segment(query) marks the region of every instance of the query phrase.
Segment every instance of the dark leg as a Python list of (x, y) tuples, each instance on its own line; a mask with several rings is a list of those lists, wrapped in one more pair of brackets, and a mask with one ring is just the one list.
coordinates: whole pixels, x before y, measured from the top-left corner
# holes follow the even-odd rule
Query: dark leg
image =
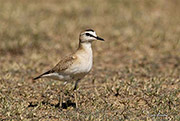
[(77, 109), (78, 107), (77, 94), (77, 89), (76, 91), (78, 83), (80, 80), (79, 78), (75, 83), (74, 90), (74, 94), (76, 106)]
[(76, 90), (78, 85), (78, 83), (80, 80), (79, 78), (75, 83), (74, 89), (72, 90)]

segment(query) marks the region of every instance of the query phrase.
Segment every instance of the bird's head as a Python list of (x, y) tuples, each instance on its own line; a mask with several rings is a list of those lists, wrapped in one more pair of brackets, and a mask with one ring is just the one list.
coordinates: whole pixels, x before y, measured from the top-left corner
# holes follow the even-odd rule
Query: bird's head
[(97, 36), (95, 31), (91, 29), (88, 29), (86, 30), (82, 32), (81, 32), (79, 37), (80, 43), (87, 43), (92, 42), (96, 40), (99, 40), (104, 41), (104, 39)]

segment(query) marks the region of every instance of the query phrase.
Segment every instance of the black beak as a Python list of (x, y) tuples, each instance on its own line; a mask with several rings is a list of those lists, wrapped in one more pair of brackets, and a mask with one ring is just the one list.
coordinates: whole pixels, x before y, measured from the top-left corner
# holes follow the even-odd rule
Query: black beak
[(97, 36), (96, 39), (99, 40), (104, 41), (104, 39)]

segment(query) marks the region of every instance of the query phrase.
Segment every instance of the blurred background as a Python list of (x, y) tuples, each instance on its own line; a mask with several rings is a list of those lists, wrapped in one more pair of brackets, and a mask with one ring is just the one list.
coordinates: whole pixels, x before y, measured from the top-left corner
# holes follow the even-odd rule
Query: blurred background
[[(94, 1), (90, 0), (76, 0), (72, 1), (68, 0), (0, 0), (0, 101), (0, 119), (51, 119), (82, 120), (91, 118), (104, 120), (105, 119), (146, 119), (151, 118), (158, 113), (166, 115), (159, 118), (174, 119), (180, 119), (178, 115), (180, 110), (179, 105), (180, 91), (178, 87), (180, 87), (180, 1), (178, 0), (98, 0)], [(42, 72), (47, 70), (54, 66), (62, 57), (76, 50), (78, 45), (79, 33), (88, 28), (94, 29), (99, 36), (105, 39), (105, 42), (97, 42), (93, 43), (94, 57), (94, 66), (92, 71), (79, 85), (81, 112), (75, 110), (70, 106), (61, 112), (47, 104), (56, 104), (58, 99), (59, 82), (44, 80), (40, 80), (37, 82), (32, 82), (32, 77), (36, 76)], [(72, 88), (67, 87), (66, 96), (68, 101), (71, 94), (68, 90)], [(96, 84), (96, 89), (86, 87), (89, 85), (93, 85), (92, 82)]]

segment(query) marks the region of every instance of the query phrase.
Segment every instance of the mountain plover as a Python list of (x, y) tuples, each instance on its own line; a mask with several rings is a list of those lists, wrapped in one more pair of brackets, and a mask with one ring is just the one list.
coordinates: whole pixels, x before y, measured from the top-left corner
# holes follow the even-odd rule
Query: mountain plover
[[(91, 45), (93, 41), (98, 40), (104, 41), (105, 40), (97, 36), (95, 31), (91, 29), (88, 29), (80, 33), (79, 38), (79, 46), (77, 50), (72, 54), (59, 61), (59, 62), (55, 67), (48, 71), (38, 76), (33, 79), (34, 80), (41, 78), (49, 78), (51, 79), (63, 81), (65, 85), (67, 82), (71, 82), (74, 81), (75, 83), (74, 89), (75, 93), (75, 98), (76, 108), (78, 108), (77, 97), (76, 90), (78, 83), (83, 77), (89, 73), (92, 67), (93, 61), (93, 54)], [(61, 90), (60, 105), (62, 108), (62, 92)]]

